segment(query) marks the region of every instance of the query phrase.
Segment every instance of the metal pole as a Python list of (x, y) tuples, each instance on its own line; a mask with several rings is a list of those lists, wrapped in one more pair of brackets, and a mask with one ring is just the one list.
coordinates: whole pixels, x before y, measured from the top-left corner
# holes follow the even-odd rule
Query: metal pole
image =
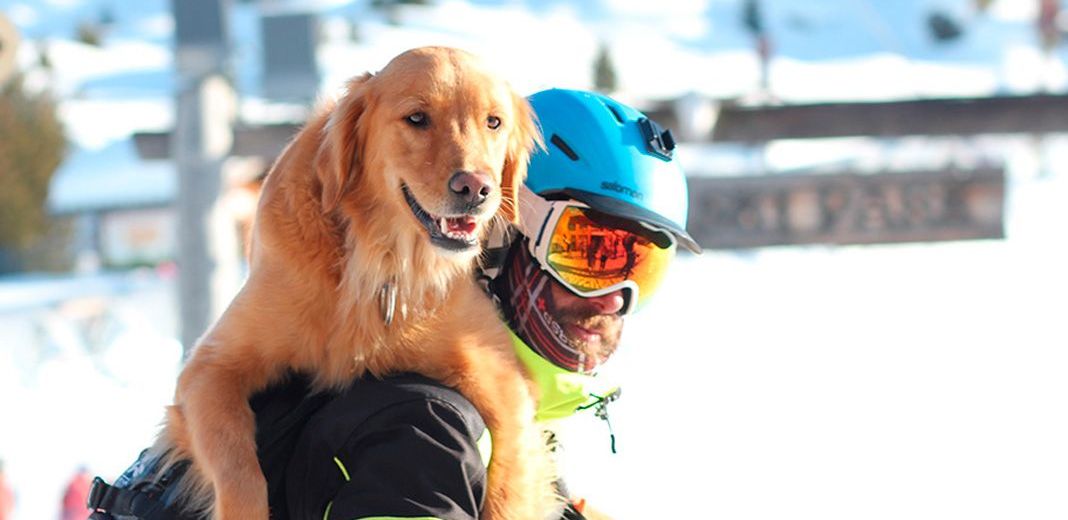
[(179, 181), (178, 206), (178, 284), (180, 327), (180, 338), (186, 355), (220, 312), (214, 275), (220, 263), (227, 261), (227, 252), (212, 247), (214, 234), (220, 231), (213, 223), (220, 190), (223, 163), (231, 148), (233, 137), (233, 90), (225, 76), (227, 45), (225, 36), (227, 0), (171, 0), (176, 22), (176, 61), (177, 71), (176, 114), (172, 148)]

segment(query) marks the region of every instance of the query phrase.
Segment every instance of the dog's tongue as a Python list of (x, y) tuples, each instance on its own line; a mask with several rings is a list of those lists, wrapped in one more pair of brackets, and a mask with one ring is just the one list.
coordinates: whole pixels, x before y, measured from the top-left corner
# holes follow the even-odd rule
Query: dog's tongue
[(477, 224), (474, 218), (470, 216), (463, 216), (459, 217), (448, 217), (444, 218), (444, 232), (470, 234), (475, 231)]

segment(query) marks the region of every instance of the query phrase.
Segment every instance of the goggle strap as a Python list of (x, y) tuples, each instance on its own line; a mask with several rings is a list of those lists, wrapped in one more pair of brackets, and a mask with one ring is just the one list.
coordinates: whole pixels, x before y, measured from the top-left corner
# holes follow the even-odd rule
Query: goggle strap
[[(553, 206), (551, 201), (548, 201), (539, 196), (524, 185), (520, 187), (519, 199), (520, 211), (520, 225), (533, 247), (539, 244), (547, 224), (553, 212)], [(537, 225), (540, 220), (540, 226), (537, 233), (532, 233), (531, 225)]]
[(536, 249), (540, 244), (547, 226), (550, 221), (553, 214), (556, 208), (549, 204), (548, 212), (542, 220), (541, 226), (538, 233), (537, 238), (535, 245)]

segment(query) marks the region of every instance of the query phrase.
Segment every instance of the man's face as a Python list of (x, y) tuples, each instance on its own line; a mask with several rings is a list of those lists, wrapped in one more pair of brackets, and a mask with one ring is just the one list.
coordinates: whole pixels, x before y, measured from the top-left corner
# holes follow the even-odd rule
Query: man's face
[(581, 350), (598, 365), (604, 363), (614, 352), (618, 346), (624, 321), (619, 313), (625, 303), (622, 289), (601, 296), (588, 298), (576, 295), (554, 279), (550, 278), (549, 312), (563, 328), (572, 346)]

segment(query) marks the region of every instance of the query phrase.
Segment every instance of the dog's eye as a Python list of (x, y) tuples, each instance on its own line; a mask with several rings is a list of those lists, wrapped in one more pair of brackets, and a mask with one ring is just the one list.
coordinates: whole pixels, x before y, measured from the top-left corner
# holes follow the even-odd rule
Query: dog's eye
[(500, 127), (501, 121), (499, 117), (493, 116), (489, 116), (487, 119), (487, 126), (491, 129), (496, 129)]
[(406, 117), (406, 121), (411, 125), (417, 127), (425, 127), (429, 125), (429, 119), (424, 112), (416, 112), (411, 114)]

